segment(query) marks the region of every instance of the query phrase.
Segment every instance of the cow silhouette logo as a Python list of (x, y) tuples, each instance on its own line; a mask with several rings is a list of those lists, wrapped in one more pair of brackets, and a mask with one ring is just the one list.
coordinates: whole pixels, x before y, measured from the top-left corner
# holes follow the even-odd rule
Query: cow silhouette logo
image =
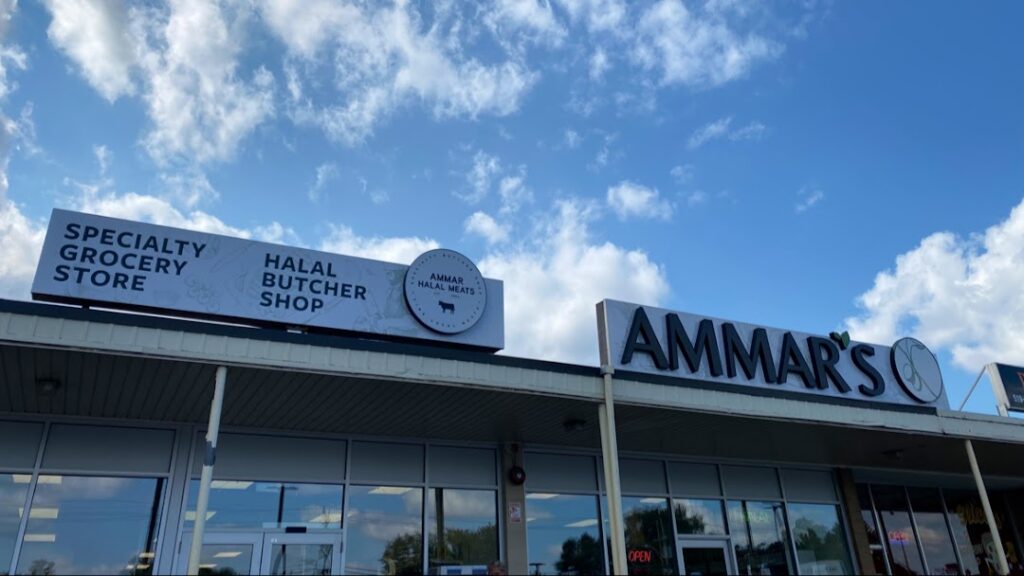
[(438, 249), (423, 253), (411, 264), (405, 275), (404, 288), (406, 302), (414, 317), (427, 328), (443, 334), (457, 334), (473, 327), (483, 315), (487, 300), (485, 281), (476, 266), (466, 257), (452, 250)]

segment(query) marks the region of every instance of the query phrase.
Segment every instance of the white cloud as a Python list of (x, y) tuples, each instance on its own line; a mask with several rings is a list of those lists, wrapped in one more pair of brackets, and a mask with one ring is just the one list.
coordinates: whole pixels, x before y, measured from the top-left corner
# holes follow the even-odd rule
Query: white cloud
[[(112, 100), (140, 92), (153, 125), (142, 141), (152, 157), (163, 165), (179, 160), (202, 163), (232, 159), (242, 141), (259, 125), (274, 114), (272, 73), (262, 67), (253, 72), (248, 80), (241, 78), (238, 61), (243, 48), (244, 28), (249, 19), (249, 11), (243, 2), (221, 3), (214, 0), (170, 0), (167, 6), (135, 6), (126, 11), (120, 2), (103, 0), (46, 0), (53, 19), (49, 31), (49, 38), (79, 69), (88, 82), (106, 99)], [(142, 89), (136, 89), (135, 76)]]
[(604, 298), (612, 298), (658, 305), (662, 302), (669, 292), (664, 270), (640, 250), (629, 250), (608, 242), (594, 241), (588, 228), (597, 215), (598, 207), (578, 200), (568, 200), (556, 203), (554, 214), (541, 220), (524, 243), (491, 252), (478, 264), (486, 276), (504, 279), (506, 310), (506, 353), (512, 355), (592, 364), (596, 362), (596, 335), (595, 304)]
[(761, 139), (766, 132), (767, 128), (765, 125), (758, 121), (754, 121), (749, 124), (730, 133), (729, 138), (734, 141), (749, 140), (755, 141)]
[(709, 123), (695, 131), (690, 137), (688, 141), (688, 148), (695, 149), (712, 140), (723, 137), (727, 135), (732, 121), (732, 117), (725, 117)]
[[(173, 172), (160, 174), (160, 179), (164, 188), (164, 195), (180, 202), (188, 209), (192, 209), (203, 203), (208, 203), (219, 199), (219, 194), (202, 171), (194, 168), (182, 168)], [(105, 167), (101, 160), (101, 174), (105, 173)]]
[(606, 33), (617, 34), (622, 33), (627, 16), (627, 4), (621, 0), (557, 0), (569, 15), (572, 22), (583, 22), (591, 33)]
[(706, 203), (708, 199), (708, 195), (706, 192), (698, 190), (691, 193), (686, 197), (687, 204), (691, 207), (699, 205)]
[(484, 20), (500, 42), (506, 42), (511, 33), (517, 33), (524, 36), (527, 41), (558, 46), (566, 35), (566, 30), (557, 20), (548, 0), (493, 0), (490, 6), (484, 8)]
[(357, 235), (352, 228), (342, 225), (332, 225), (329, 235), (321, 241), (319, 249), (324, 251), (392, 262), (408, 264), (423, 252), (440, 247), (437, 241), (429, 238), (409, 237), (362, 237)]
[(134, 94), (136, 88), (131, 77), (131, 69), (136, 63), (137, 50), (136, 41), (128, 32), (128, 16), (122, 0), (43, 0), (52, 17), (47, 33), (52, 43), (80, 66), (81, 73), (94, 88), (106, 99), (111, 102), (120, 97)]
[(577, 131), (570, 129), (566, 129), (564, 133), (564, 143), (566, 147), (570, 149), (574, 149), (579, 146), (581, 141), (581, 137)]
[(499, 192), (501, 199), (501, 205), (500, 212), (503, 214), (511, 214), (516, 212), (524, 205), (533, 202), (533, 194), (531, 189), (525, 185), (526, 171), (526, 167), (521, 165), (516, 174), (504, 176), (499, 183)]
[(464, 177), (469, 189), (463, 192), (456, 192), (457, 196), (470, 204), (477, 204), (487, 196), (491, 188), (492, 179), (501, 172), (501, 163), (497, 157), (478, 150), (474, 155), (472, 167), (466, 172)]
[(753, 65), (759, 61), (775, 59), (782, 51), (782, 45), (754, 33), (742, 35), (733, 30), (722, 15), (710, 10), (702, 14), (690, 12), (680, 0), (661, 0), (648, 8), (639, 19), (636, 37), (632, 52), (633, 59), (646, 69), (660, 71), (662, 85), (680, 84), (695, 87), (714, 87), (745, 76)]
[(672, 217), (673, 210), (672, 206), (668, 201), (661, 198), (658, 190), (628, 181), (623, 181), (618, 184), (609, 188), (606, 197), (607, 203), (623, 221), (630, 218), (646, 218), (668, 220)]
[(29, 289), (41, 249), (45, 232), (44, 224), (28, 218), (14, 202), (0, 194), (0, 296), (27, 299), (29, 295)]
[(596, 82), (602, 79), (611, 66), (606, 53), (603, 49), (599, 47), (595, 50), (590, 59), (589, 66), (589, 76), (591, 80)]
[(823, 200), (825, 196), (824, 192), (815, 187), (803, 187), (797, 194), (798, 200), (795, 206), (795, 213), (800, 214), (806, 212)]
[(493, 217), (481, 211), (477, 211), (467, 218), (464, 223), (464, 228), (467, 233), (475, 234), (481, 237), (486, 241), (488, 245), (495, 244), (499, 244), (508, 240), (510, 231), (508, 226), (497, 222)]
[(680, 184), (685, 184), (689, 182), (693, 179), (695, 169), (692, 164), (686, 163), (688, 164), (676, 165), (670, 170), (670, 174), (675, 181)]
[[(271, 30), (304, 65), (290, 67), (289, 90), (291, 94), (290, 113), (296, 123), (319, 126), (332, 138), (349, 145), (359, 144), (372, 134), (376, 125), (400, 107), (419, 102), (430, 108), (436, 118), (461, 117), (474, 118), (482, 114), (505, 116), (518, 110), (520, 100), (539, 78), (519, 58), (512, 58), (490, 65), (464, 55), (458, 35), (461, 20), (449, 16), (450, 9), (435, 9), (435, 21), (427, 28), (415, 8), (404, 2), (386, 6), (371, 3), (357, 6), (321, 0), (261, 2), (261, 14)], [(332, 64), (337, 97), (320, 102), (302, 94), (300, 75), (316, 75), (328, 64)]]
[(989, 228), (983, 233), (963, 238), (948, 232), (939, 232), (924, 238), (916, 248), (897, 257), (894, 268), (878, 273), (872, 287), (857, 298), (862, 314), (845, 321), (852, 337), (860, 340), (889, 344), (901, 335), (912, 334), (934, 350), (949, 350), (957, 366), (974, 373), (987, 363), (997, 361), (1024, 365), (1024, 339), (1020, 336), (1024, 322), (1024, 217), (1024, 200), (1010, 211), (1007, 219)]
[[(315, 202), (319, 201), (324, 188), (332, 181), (338, 178), (339, 174), (337, 166), (333, 163), (325, 163), (318, 166), (316, 170), (314, 185), (308, 190), (307, 195), (309, 199)], [(364, 191), (367, 184), (364, 179), (363, 184)]]

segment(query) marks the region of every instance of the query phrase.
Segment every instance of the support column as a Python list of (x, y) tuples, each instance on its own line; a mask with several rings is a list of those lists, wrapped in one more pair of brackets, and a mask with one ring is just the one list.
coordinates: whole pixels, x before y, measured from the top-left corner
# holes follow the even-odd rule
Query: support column
[(609, 526), (611, 545), (611, 573), (618, 575), (627, 575), (627, 567), (625, 541), (617, 444), (615, 425), (614, 402), (612, 390), (612, 370), (606, 366), (601, 368), (604, 381), (604, 403), (599, 409), (599, 418), (606, 490), (606, 495), (608, 500)]
[(214, 392), (206, 437), (205, 453), (197, 499), (196, 515), (187, 571), (188, 575), (198, 575), (200, 555), (208, 508), (209, 495), (216, 456), (216, 448), (219, 432), (227, 370), (226, 366), (219, 366), (216, 371)]
[[(504, 532), (505, 558), (508, 574), (528, 574), (526, 509), (525, 496), (525, 485), (512, 483), (508, 477), (508, 472), (513, 466), (518, 465), (522, 456), (521, 444), (511, 443), (505, 445), (502, 451), (501, 474), (501, 481), (503, 485), (503, 513), (505, 517)], [(518, 519), (513, 516), (518, 513)]]
[(848, 526), (854, 548), (853, 552), (856, 560), (859, 565), (859, 573), (868, 576), (874, 576), (876, 573), (866, 527), (861, 517), (861, 508), (857, 493), (856, 487), (851, 470), (847, 468), (836, 469), (841, 498), (847, 513)]
[(990, 532), (993, 537), (993, 543), (995, 547), (997, 564), (997, 570), (1000, 575), (1005, 575), (1009, 573), (1008, 563), (1002, 542), (981, 473), (978, 465), (973, 447), (973, 442), (969, 439), (965, 439), (965, 445), (971, 469), (979, 494)]

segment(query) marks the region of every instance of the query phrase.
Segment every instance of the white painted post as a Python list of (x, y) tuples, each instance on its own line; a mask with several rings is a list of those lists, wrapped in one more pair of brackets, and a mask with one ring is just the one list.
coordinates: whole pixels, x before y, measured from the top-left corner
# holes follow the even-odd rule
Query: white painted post
[(1005, 575), (1009, 573), (1008, 563), (1002, 542), (981, 473), (976, 458), (971, 439), (966, 439), (965, 444), (968, 457), (971, 468), (986, 518), (990, 532), (993, 537), (994, 545), (996, 549), (997, 570), (1000, 575)]
[(206, 439), (205, 454), (197, 500), (196, 514), (187, 570), (187, 575), (198, 575), (199, 565), (203, 536), (205, 528), (213, 470), (216, 458), (216, 448), (219, 430), (227, 371), (226, 366), (219, 366), (216, 371), (214, 395), (212, 402)]
[(611, 543), (612, 573), (616, 575), (627, 575), (626, 554), (620, 480), (612, 387), (612, 379), (610, 368), (604, 366), (603, 371), (605, 400), (599, 411), (599, 418), (604, 466), (606, 492), (609, 505), (609, 527)]

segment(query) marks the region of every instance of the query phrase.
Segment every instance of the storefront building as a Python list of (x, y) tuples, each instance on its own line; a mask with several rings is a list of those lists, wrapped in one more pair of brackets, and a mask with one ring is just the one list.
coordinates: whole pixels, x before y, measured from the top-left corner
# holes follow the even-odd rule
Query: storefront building
[[(19, 574), (185, 574), (191, 558), (201, 574), (482, 574), (500, 560), (512, 574), (606, 574), (614, 570), (619, 540), (629, 574), (997, 574), (1004, 552), (1010, 569), (1018, 571), (1024, 533), (1024, 430), (1014, 419), (951, 411), (926, 362), (914, 364), (919, 379), (893, 380), (901, 365), (885, 368), (905, 345), (871, 346), (607, 301), (598, 308), (604, 369), (500, 356), (500, 283), (450, 271), (415, 281), (448, 282), (475, 295), (443, 298), (428, 334), (393, 316), (342, 335), (316, 323), (254, 322), (262, 327), (43, 303), (0, 301), (0, 571)], [(36, 297), (114, 306), (102, 291), (127, 269), (120, 290), (141, 292), (123, 307), (165, 313), (191, 306), (174, 299), (172, 280), (132, 279), (140, 260), (123, 254), (82, 274), (91, 292), (52, 291), (37, 280)], [(380, 290), (369, 272), (349, 280), (339, 267), (320, 266), (324, 279), (317, 294), (282, 288), (279, 276), (270, 302), (284, 302), (294, 313), (298, 295), (338, 315), (333, 301), (358, 302), (357, 287), (371, 301)], [(228, 296), (181, 272), (193, 300), (229, 307)], [(260, 253), (261, 276), (267, 269), (317, 277), (313, 264), (273, 260)], [(46, 248), (40, 274), (57, 275), (53, 266), (68, 265), (68, 282), (91, 264), (65, 249), (68, 263), (47, 263)], [(110, 234), (112, 245), (144, 250), (146, 239)], [(234, 246), (214, 237), (205, 250), (238, 259)], [(189, 249), (199, 258), (205, 249), (183, 243), (182, 254), (168, 256), (168, 278)], [(967, 446), (971, 444), (986, 490), (980, 491), (973, 475)], [(398, 294), (408, 311), (435, 301)], [(472, 307), (477, 291), (487, 291), (487, 306)], [(231, 282), (262, 298), (233, 272)], [(488, 332), (473, 342), (480, 321)]]

